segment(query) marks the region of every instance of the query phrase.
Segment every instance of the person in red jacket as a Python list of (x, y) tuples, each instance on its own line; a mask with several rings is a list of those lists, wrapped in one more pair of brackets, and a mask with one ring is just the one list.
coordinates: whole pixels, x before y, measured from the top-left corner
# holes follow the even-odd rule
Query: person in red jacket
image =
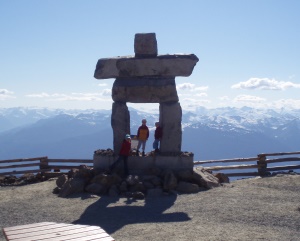
[(149, 130), (147, 126), (146, 125), (146, 119), (143, 119), (142, 122), (142, 124), (138, 129), (137, 135), (138, 143), (136, 155), (139, 156), (139, 150), (142, 145), (142, 156), (145, 156), (145, 151), (146, 141), (148, 140), (149, 134)]
[(128, 167), (127, 162), (129, 154), (130, 156), (131, 148), (131, 138), (129, 134), (126, 134), (125, 138), (122, 143), (121, 150), (120, 150), (118, 159), (110, 166), (110, 171), (114, 171), (112, 170), (118, 165), (121, 160), (123, 160), (124, 164), (124, 172), (127, 177), (128, 173)]

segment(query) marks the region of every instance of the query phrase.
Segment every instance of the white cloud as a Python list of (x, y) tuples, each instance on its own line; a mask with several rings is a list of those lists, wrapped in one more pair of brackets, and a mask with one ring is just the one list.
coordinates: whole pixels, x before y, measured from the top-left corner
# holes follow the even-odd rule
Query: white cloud
[(188, 111), (195, 111), (198, 107), (202, 106), (206, 106), (212, 101), (205, 99), (200, 99), (202, 100), (190, 98), (186, 98), (184, 99), (180, 102), (183, 110)]
[(189, 97), (185, 98), (183, 98), (182, 101), (195, 102), (205, 102), (206, 101), (207, 103), (207, 100), (205, 100), (201, 99), (201, 100)]
[(112, 92), (111, 89), (104, 89), (101, 94), (104, 96), (111, 96)]
[(98, 86), (103, 87), (107, 86), (107, 84), (105, 83), (101, 83), (99, 84), (98, 85)]
[(182, 83), (184, 84), (179, 84), (176, 86), (177, 90), (181, 90), (185, 91), (183, 90), (194, 91), (206, 91), (208, 90), (208, 86), (198, 86), (198, 88), (195, 84), (189, 83)]
[(264, 78), (250, 78), (250, 79), (244, 82), (241, 82), (237, 84), (231, 86), (231, 88), (236, 89), (252, 89), (271, 90), (284, 90), (288, 88), (300, 88), (300, 84), (298, 84), (288, 81), (278, 81), (274, 79)]
[(195, 94), (196, 97), (207, 97), (208, 95), (209, 94), (203, 92), (201, 93)]
[(251, 103), (256, 102), (254, 103), (260, 102), (264, 102), (266, 99), (256, 96), (248, 95), (239, 95), (235, 97), (233, 101), (236, 102), (253, 102)]
[(300, 109), (300, 99), (282, 99), (272, 102), (272, 107), (276, 108), (280, 108), (295, 109)]
[(193, 98), (183, 98), (182, 101), (187, 102), (197, 102), (197, 100)]
[(10, 91), (9, 91), (6, 89), (0, 89), (0, 95), (9, 95), (14, 93)]
[(16, 98), (12, 95), (15, 93), (6, 89), (0, 89), (0, 100), (4, 100), (10, 98)]
[(201, 87), (197, 87), (192, 90), (194, 91), (207, 91), (208, 90), (208, 86), (199, 86)]
[(35, 98), (43, 98), (50, 97), (50, 95), (46, 93), (42, 92), (44, 93), (36, 94), (32, 94), (26, 95), (26, 97)]
[(202, 99), (198, 100), (200, 99), (189, 98), (185, 98), (182, 100), (182, 103), (184, 103), (189, 105), (193, 104), (194, 106), (198, 106), (205, 103), (210, 103), (210, 100), (204, 99)]
[(231, 99), (227, 96), (223, 96), (218, 98), (222, 101), (229, 101)]
[(107, 96), (109, 91), (107, 90), (109, 89), (105, 89), (102, 93), (80, 93), (62, 94), (56, 93), (52, 94), (44, 93), (45, 92), (38, 94), (32, 94), (26, 95), (26, 97), (33, 98), (43, 98), (48, 101), (111, 101), (111, 98), (104, 98), (101, 96)]
[(190, 90), (194, 88), (195, 86), (195, 84), (187, 83), (182, 83), (184, 84), (179, 84), (176, 86), (178, 90)]

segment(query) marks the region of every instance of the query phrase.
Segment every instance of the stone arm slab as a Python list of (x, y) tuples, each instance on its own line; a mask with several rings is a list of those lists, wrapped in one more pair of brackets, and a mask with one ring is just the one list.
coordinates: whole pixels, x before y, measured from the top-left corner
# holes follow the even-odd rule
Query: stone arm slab
[(94, 78), (98, 79), (118, 78), (123, 77), (134, 77), (151, 76), (172, 77), (181, 76), (185, 77), (190, 76), (192, 72), (194, 67), (199, 60), (196, 55), (192, 54), (176, 54), (172, 55), (158, 55), (157, 57), (149, 58), (139, 58), (131, 56), (126, 56), (111, 58), (104, 58), (98, 60), (94, 74)]

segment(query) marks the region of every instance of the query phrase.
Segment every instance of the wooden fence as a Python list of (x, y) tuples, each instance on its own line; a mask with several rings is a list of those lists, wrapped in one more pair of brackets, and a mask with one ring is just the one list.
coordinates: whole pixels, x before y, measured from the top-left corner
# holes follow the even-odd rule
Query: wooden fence
[[(300, 155), (300, 152), (290, 152), (286, 153), (270, 153), (258, 154), (257, 157), (247, 158), (225, 159), (218, 160), (196, 161), (194, 163), (194, 167), (199, 165), (204, 166), (205, 169), (213, 172), (222, 170), (226, 170), (226, 175), (230, 177), (261, 176), (266, 176), (270, 172), (274, 171), (291, 170), (300, 169), (300, 165), (292, 165), (268, 167), (268, 164), (275, 163), (300, 161), (300, 157), (284, 157), (272, 159), (266, 159), (270, 156), (281, 156)], [(89, 159), (50, 159), (46, 156), (42, 157), (8, 160), (0, 160), (0, 175), (16, 175), (28, 173), (49, 172), (56, 170), (56, 169), (68, 171), (73, 168), (77, 168), (81, 165), (93, 166), (93, 160)], [(227, 165), (211, 166), (205, 167), (208, 164), (233, 163), (242, 163), (245, 162), (252, 162), (251, 164)], [(255, 169), (255, 171), (236, 172), (228, 172), (228, 170), (239, 170), (242, 169), (247, 170), (251, 169)], [(253, 162), (256, 162), (254, 165)]]
[(213, 171), (225, 170), (229, 170), (252, 169), (257, 169), (257, 171), (247, 172), (226, 172), (226, 175), (230, 177), (255, 176), (265, 176), (269, 173), (273, 171), (280, 171), (289, 170), (300, 169), (300, 165), (290, 165), (282, 166), (268, 167), (268, 164), (274, 163), (285, 162), (289, 162), (300, 161), (300, 157), (286, 157), (271, 159), (267, 159), (267, 157), (272, 156), (282, 156), (299, 155), (300, 152), (289, 152), (283, 153), (268, 153), (258, 154), (257, 157), (247, 158), (226, 159), (220, 160), (197, 161), (193, 163), (195, 166), (200, 165), (202, 166), (206, 164), (226, 163), (230, 163), (239, 162), (237, 163), (246, 162), (256, 162), (255, 164), (229, 165), (203, 167), (207, 170)]
[[(30, 158), (22, 159), (4, 160), (0, 160), (0, 175), (13, 175), (29, 173), (50, 172), (57, 169), (61, 170), (65, 170), (69, 171), (73, 168), (77, 168), (81, 165), (93, 166), (93, 159), (50, 159), (46, 156), (43, 157)], [(4, 172), (1, 171), (4, 170)]]

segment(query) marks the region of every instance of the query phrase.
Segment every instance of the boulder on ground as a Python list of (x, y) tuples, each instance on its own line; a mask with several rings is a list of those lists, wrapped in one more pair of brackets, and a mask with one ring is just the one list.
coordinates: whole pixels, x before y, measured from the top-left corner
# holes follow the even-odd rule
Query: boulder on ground
[(61, 187), (67, 182), (68, 178), (68, 176), (64, 174), (62, 175), (61, 175), (57, 178), (56, 183), (56, 184), (59, 188), (63, 188)]
[(105, 194), (108, 188), (107, 186), (99, 183), (90, 183), (92, 184), (88, 184), (85, 188), (85, 191), (90, 193), (97, 194)]
[(213, 175), (216, 177), (217, 177), (220, 183), (229, 183), (230, 182), (229, 178), (226, 174), (222, 173), (217, 173)]
[(181, 170), (177, 172), (177, 175), (178, 179), (183, 181), (190, 182), (193, 180), (193, 170)]
[(62, 187), (59, 193), (59, 197), (66, 197), (72, 194), (77, 193), (83, 192), (85, 188), (85, 183), (84, 179), (80, 178), (70, 178)]
[(91, 183), (98, 183), (106, 186), (109, 187), (112, 185), (117, 183), (121, 181), (121, 180), (118, 176), (117, 174), (111, 175), (109, 175), (102, 173), (98, 175), (96, 175), (96, 176), (92, 178)]
[(128, 185), (133, 186), (139, 183), (140, 181), (138, 176), (136, 175), (130, 175), (126, 178), (126, 183), (127, 181)]
[(196, 167), (195, 169), (194, 167), (193, 180), (200, 186), (201, 186), (205, 187), (209, 189), (220, 186), (219, 179), (212, 174), (207, 171), (202, 167)]
[(202, 167), (198, 167), (193, 170), (184, 170), (176, 171), (169, 169), (148, 169), (145, 175), (129, 175), (123, 178), (114, 172), (112, 173), (102, 170), (89, 169), (82, 166), (81, 169), (86, 171), (80, 171), (80, 169), (72, 169), (68, 174), (74, 176), (69, 179), (67, 175), (62, 175), (56, 180), (57, 187), (54, 192), (59, 194), (60, 197), (66, 197), (74, 193), (78, 193), (84, 191), (99, 195), (108, 195), (114, 197), (119, 196), (123, 196), (140, 199), (144, 198), (146, 194), (150, 197), (156, 197), (161, 196), (165, 193), (169, 195), (175, 192), (182, 193), (194, 193), (216, 187), (220, 186), (220, 183), (229, 181), (227, 176), (221, 173), (214, 175)]
[(164, 190), (169, 190), (176, 189), (177, 185), (177, 179), (173, 172), (174, 171), (168, 170), (167, 170), (164, 177), (164, 181), (163, 186)]
[(146, 188), (143, 183), (144, 182), (139, 182), (134, 185), (131, 185), (129, 189), (130, 191), (135, 192), (137, 191), (145, 193), (146, 192)]
[(119, 195), (119, 191), (116, 185), (112, 185), (109, 190), (108, 193), (109, 196), (112, 197), (118, 197)]

